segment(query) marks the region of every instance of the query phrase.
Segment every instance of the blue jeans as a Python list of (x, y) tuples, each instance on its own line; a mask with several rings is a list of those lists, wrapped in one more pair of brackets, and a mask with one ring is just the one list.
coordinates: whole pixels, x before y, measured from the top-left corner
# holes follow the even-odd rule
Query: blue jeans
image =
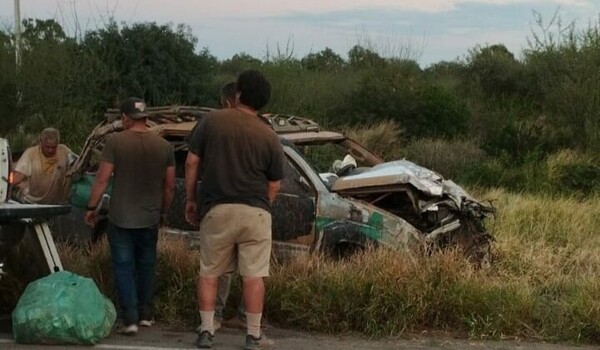
[(111, 255), (114, 281), (125, 325), (137, 324), (141, 320), (152, 320), (152, 303), (155, 279), (155, 270), (157, 254), (156, 250), (158, 237), (158, 230), (157, 226), (135, 229), (120, 228), (110, 222), (107, 229)]

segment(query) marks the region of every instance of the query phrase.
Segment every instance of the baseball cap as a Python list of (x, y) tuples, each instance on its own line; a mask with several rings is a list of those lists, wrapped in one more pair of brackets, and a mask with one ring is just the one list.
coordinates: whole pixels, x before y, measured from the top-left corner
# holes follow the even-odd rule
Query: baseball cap
[(139, 98), (135, 97), (130, 97), (121, 101), (120, 108), (120, 112), (126, 115), (132, 119), (137, 119), (146, 118), (150, 116), (146, 111), (146, 105), (145, 101)]

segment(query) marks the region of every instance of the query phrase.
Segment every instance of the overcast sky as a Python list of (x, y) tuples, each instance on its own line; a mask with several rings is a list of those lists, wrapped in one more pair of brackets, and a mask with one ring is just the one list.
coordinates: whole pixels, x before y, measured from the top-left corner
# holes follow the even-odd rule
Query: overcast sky
[[(21, 0), (21, 18), (56, 18), (72, 35), (78, 23), (83, 30), (102, 27), (109, 17), (128, 23), (153, 21), (159, 23), (188, 24), (198, 39), (198, 48), (206, 47), (221, 60), (241, 51), (263, 59), (267, 52), (276, 53), (278, 45), (283, 52), (289, 47), (297, 58), (330, 47), (344, 57), (349, 49), (356, 44), (370, 45), (386, 56), (399, 56), (416, 59), (423, 67), (442, 60), (453, 60), (464, 55), (476, 45), (503, 43), (518, 56), (527, 45), (527, 38), (536, 27), (533, 12), (541, 13), (543, 20), (550, 21), (557, 9), (565, 24), (576, 20), (577, 27), (583, 29), (591, 22), (597, 23), (600, 15), (600, 0), (265, 0), (259, 1), (237, 0), (119, 0)], [(5, 28), (13, 28), (13, 0), (0, 0), (0, 24)]]

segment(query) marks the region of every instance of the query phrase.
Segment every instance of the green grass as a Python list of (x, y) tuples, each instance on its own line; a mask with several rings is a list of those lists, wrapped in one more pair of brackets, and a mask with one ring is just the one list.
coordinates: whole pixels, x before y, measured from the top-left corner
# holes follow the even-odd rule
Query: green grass
[[(529, 338), (553, 341), (600, 342), (600, 282), (597, 277), (600, 266), (600, 238), (595, 230), (600, 223), (600, 197), (580, 201), (570, 198), (553, 198), (494, 190), (479, 194), (481, 198), (494, 199), (498, 212), (490, 227), (497, 240), (494, 247), (495, 261), (489, 270), (477, 270), (456, 251), (439, 252), (430, 256), (404, 255), (384, 250), (373, 250), (360, 253), (347, 260), (334, 260), (318, 255), (286, 263), (275, 263), (268, 281), (265, 314), (269, 321), (282, 326), (333, 333), (356, 332), (371, 336), (394, 336), (425, 330), (449, 332), (458, 336), (478, 339)], [(187, 250), (185, 242), (179, 238), (162, 237), (159, 244), (157, 307), (158, 315), (162, 320), (190, 327), (196, 325), (195, 299), (195, 281), (198, 270), (198, 254)], [(72, 249), (62, 250), (63, 264), (69, 269), (95, 278), (105, 293), (113, 296), (106, 244), (84, 254)], [(234, 308), (240, 296), (238, 284), (231, 292), (230, 311)]]

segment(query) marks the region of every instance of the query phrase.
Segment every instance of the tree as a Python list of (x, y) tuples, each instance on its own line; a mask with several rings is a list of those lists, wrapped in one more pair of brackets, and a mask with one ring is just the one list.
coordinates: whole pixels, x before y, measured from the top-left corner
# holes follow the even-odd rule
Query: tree
[(450, 91), (439, 86), (427, 84), (423, 79), (416, 76), (412, 70), (405, 70), (391, 66), (381, 70), (369, 71), (361, 81), (359, 88), (351, 93), (342, 111), (335, 111), (345, 119), (333, 121), (342, 124), (371, 124), (379, 121), (390, 120), (397, 122), (404, 127), (408, 138), (427, 137), (453, 137), (466, 133), (469, 127), (470, 113), (464, 101)]
[(11, 44), (11, 36), (3, 32), (0, 32), (0, 117), (2, 121), (0, 124), (0, 133), (1, 131), (4, 135), (14, 127), (14, 123), (18, 120), (16, 110), (16, 102), (17, 98), (16, 93), (16, 80), (15, 61), (14, 48)]
[(495, 98), (500, 98), (518, 95), (521, 91), (522, 71), (522, 67), (521, 63), (517, 61), (512, 53), (503, 44), (498, 44), (484, 47), (477, 47), (471, 51), (467, 66), (467, 70), (469, 74), (474, 80), (486, 97)]
[(319, 52), (309, 54), (301, 60), (301, 64), (303, 68), (310, 70), (323, 71), (337, 71), (341, 69), (345, 66), (345, 61), (336, 53), (332, 50), (327, 47), (325, 49)]
[(63, 43), (69, 39), (65, 33), (61, 25), (53, 19), (43, 20), (29, 18), (24, 20), (23, 21), (22, 43), (23, 49), (30, 49), (35, 46), (46, 43)]
[(381, 57), (375, 52), (365, 48), (359, 45), (355, 45), (348, 53), (350, 67), (357, 69), (379, 67), (383, 67), (386, 63), (384, 58)]
[(20, 113), (23, 118), (33, 113), (40, 113), (44, 115), (55, 114), (58, 109), (67, 106), (78, 105), (79, 88), (84, 87), (79, 83), (86, 80), (86, 61), (82, 58), (78, 44), (74, 39), (67, 36), (59, 23), (54, 20), (25, 19), (23, 23), (22, 44), (22, 59), (19, 74), (19, 81), (23, 104)]
[(243, 71), (247, 69), (256, 69), (261, 67), (262, 63), (260, 60), (246, 53), (242, 52), (234, 55), (229, 59), (226, 60), (221, 63), (221, 71), (236, 76)]
[(191, 103), (200, 103), (207, 97), (207, 92), (203, 90), (207, 80), (212, 80), (218, 60), (205, 49), (198, 55), (194, 52), (197, 39), (191, 34), (191, 29), (184, 25), (179, 25), (174, 28), (170, 25), (158, 25), (154, 23), (140, 23), (120, 28), (113, 22), (106, 28), (91, 32), (86, 35), (83, 43), (85, 50), (107, 63), (110, 72), (105, 83), (111, 100), (115, 101), (126, 96), (141, 96), (151, 105), (186, 102)]

